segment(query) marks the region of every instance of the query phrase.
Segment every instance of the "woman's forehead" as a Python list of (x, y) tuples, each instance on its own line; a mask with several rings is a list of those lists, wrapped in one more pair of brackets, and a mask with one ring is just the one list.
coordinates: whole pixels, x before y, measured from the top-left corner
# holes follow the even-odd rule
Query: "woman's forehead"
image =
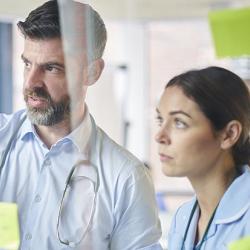
[(199, 109), (199, 107), (194, 100), (187, 96), (180, 87), (176, 86), (172, 86), (165, 89), (161, 97), (159, 104), (159, 109), (165, 109), (163, 110), (170, 109), (190, 109), (195, 110)]

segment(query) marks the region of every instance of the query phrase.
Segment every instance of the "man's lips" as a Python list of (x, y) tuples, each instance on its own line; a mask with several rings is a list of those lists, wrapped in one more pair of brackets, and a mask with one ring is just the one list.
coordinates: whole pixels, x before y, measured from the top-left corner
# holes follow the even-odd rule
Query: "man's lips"
[(46, 105), (48, 102), (45, 98), (41, 97), (33, 96), (29, 95), (27, 101), (27, 103), (31, 106), (36, 107), (40, 107)]
[(162, 153), (159, 153), (161, 163), (162, 162), (167, 162), (174, 159), (173, 158), (173, 157), (170, 156)]

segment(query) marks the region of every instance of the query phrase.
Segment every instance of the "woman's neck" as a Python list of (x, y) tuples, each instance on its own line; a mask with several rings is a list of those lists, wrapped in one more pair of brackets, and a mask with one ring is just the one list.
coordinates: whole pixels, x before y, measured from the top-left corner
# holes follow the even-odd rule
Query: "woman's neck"
[(215, 170), (211, 173), (206, 176), (195, 179), (190, 180), (193, 187), (195, 191), (197, 197), (198, 203), (200, 209), (200, 213), (197, 228), (197, 238), (196, 236), (197, 243), (201, 239), (205, 231), (209, 221), (213, 213), (220, 201), (227, 189), (236, 177), (237, 176), (237, 172), (233, 162), (226, 167), (218, 168), (218, 171)]
[(215, 176), (211, 176), (211, 178), (203, 179), (200, 181), (192, 184), (196, 194), (198, 202), (201, 212), (201, 216), (208, 214), (208, 216), (212, 213), (226, 191), (237, 175), (237, 172), (235, 166), (228, 171), (224, 172), (220, 174), (217, 173)]

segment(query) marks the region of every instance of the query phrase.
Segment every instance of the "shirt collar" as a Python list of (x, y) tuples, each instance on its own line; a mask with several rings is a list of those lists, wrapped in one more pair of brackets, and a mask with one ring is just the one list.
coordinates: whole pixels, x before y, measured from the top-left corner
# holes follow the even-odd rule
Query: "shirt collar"
[(80, 152), (85, 154), (88, 153), (90, 145), (90, 140), (92, 129), (92, 125), (90, 116), (87, 105), (85, 105), (85, 113), (84, 118), (80, 125), (67, 136), (65, 137), (73, 142)]
[(232, 222), (238, 219), (249, 209), (250, 205), (250, 195), (249, 191), (250, 187), (250, 169), (248, 165), (246, 165), (241, 167), (241, 170), (242, 174), (236, 178), (233, 182), (229, 187), (222, 198), (218, 207), (217, 210), (214, 220), (216, 224), (223, 224)]
[[(81, 122), (79, 126), (68, 135), (60, 140), (69, 140), (78, 148), (79, 152), (86, 154), (89, 150), (91, 133), (92, 131), (92, 125), (90, 116), (87, 105), (85, 105), (85, 113), (83, 121)], [(31, 123), (29, 119), (25, 119), (20, 132), (21, 132), (21, 139), (24, 140), (30, 134), (34, 136), (38, 136), (35, 129), (33, 124)]]
[[(216, 211), (215, 216), (207, 234), (207, 238), (211, 237), (215, 234), (216, 230), (216, 224), (223, 224), (230, 223), (238, 219), (245, 214), (245, 212), (249, 209), (250, 205), (250, 195), (249, 191), (250, 187), (250, 169), (248, 165), (244, 165), (241, 169), (242, 174), (234, 180), (227, 190), (222, 198)], [(199, 208), (197, 207), (193, 216), (188, 233), (187, 240), (185, 244), (186, 247), (190, 245), (194, 240), (198, 220), (199, 212)], [(190, 211), (194, 205), (195, 199), (191, 203), (190, 207)], [(200, 244), (200, 241), (197, 245), (197, 248)]]
[(29, 134), (36, 135), (36, 132), (34, 127), (28, 118), (26, 118), (21, 128), (21, 139), (24, 140)]

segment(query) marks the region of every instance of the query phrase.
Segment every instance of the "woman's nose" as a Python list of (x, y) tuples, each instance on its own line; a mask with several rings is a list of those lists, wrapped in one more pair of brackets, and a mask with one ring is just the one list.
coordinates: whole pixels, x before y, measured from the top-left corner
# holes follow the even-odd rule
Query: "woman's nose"
[(159, 130), (155, 136), (155, 139), (157, 143), (162, 144), (170, 144), (170, 139), (168, 131), (166, 127), (162, 126)]

